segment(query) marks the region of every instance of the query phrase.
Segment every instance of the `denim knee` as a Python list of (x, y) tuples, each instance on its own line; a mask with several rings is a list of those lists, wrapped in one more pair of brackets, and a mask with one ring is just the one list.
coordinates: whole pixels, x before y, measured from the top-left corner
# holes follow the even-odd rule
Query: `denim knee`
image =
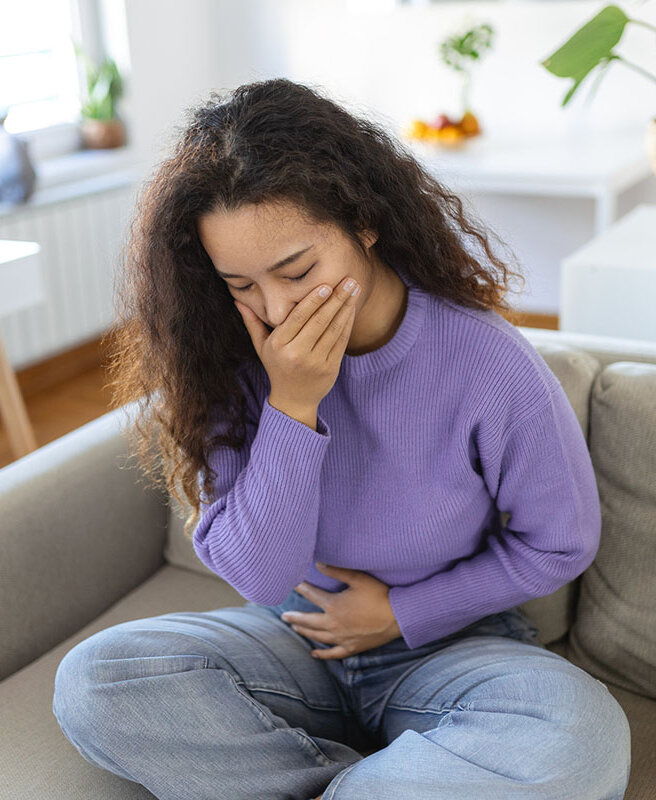
[(607, 787), (616, 786), (618, 791), (617, 798), (621, 797), (628, 783), (631, 765), (631, 732), (629, 722), (623, 708), (607, 687), (600, 681), (587, 673), (584, 673), (588, 689), (581, 692), (580, 709), (580, 717), (581, 733), (579, 737), (582, 751), (580, 757), (585, 758), (590, 756), (590, 747), (594, 751), (596, 763), (602, 764), (607, 774)]
[[(161, 652), (142, 653), (142, 647), (130, 629), (130, 623), (122, 623), (110, 627), (96, 633), (74, 646), (62, 659), (55, 674), (52, 710), (64, 732), (76, 736), (86, 731), (96, 734), (102, 729), (111, 733), (112, 726), (111, 715), (121, 715), (121, 702), (130, 702), (129, 697), (118, 690), (134, 677), (149, 677), (207, 668), (209, 661), (208, 655), (193, 651), (180, 653), (163, 648)], [(95, 724), (99, 706), (102, 712), (101, 724)]]
[[(125, 639), (121, 637), (120, 625), (115, 625), (100, 631), (79, 642), (66, 653), (58, 665), (55, 676), (52, 710), (60, 725), (69, 738), (71, 734), (75, 736), (82, 731), (95, 728), (93, 720), (96, 709), (94, 687), (105, 679), (98, 665), (104, 660), (109, 664), (118, 657), (122, 650), (125, 655)], [(103, 707), (103, 721), (107, 721), (108, 709)]]
[(91, 650), (87, 640), (82, 640), (64, 655), (57, 668), (54, 680), (54, 688), (52, 704), (52, 711), (65, 734), (70, 738), (71, 733), (78, 730), (80, 723), (86, 722), (91, 709), (87, 699), (88, 675), (88, 668), (93, 658), (89, 651)]
[(607, 792), (602, 797), (615, 800), (622, 798), (628, 782), (631, 764), (631, 732), (627, 717), (622, 707), (604, 684), (585, 671), (568, 662), (566, 673), (569, 678), (573, 678), (573, 685), (564, 680), (567, 696), (575, 699), (563, 704), (560, 730), (567, 752), (567, 759), (563, 761), (562, 768), (563, 778), (569, 771), (569, 779), (574, 783), (581, 780), (581, 771), (594, 774), (595, 781)]

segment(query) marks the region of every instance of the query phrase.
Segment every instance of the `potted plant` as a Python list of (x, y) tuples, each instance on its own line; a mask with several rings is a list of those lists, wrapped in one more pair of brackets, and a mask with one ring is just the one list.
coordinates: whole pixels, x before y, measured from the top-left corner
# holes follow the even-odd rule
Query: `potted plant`
[(123, 92), (123, 79), (114, 60), (108, 57), (97, 67), (78, 44), (74, 43), (76, 56), (84, 63), (87, 86), (87, 97), (83, 99), (81, 110), (81, 135), (86, 148), (113, 148), (123, 146), (126, 140), (125, 126), (116, 113), (116, 102)]
[(444, 64), (463, 76), (462, 101), (462, 115), (473, 113), (470, 107), (470, 94), (472, 78), (471, 70), (492, 47), (494, 35), (494, 28), (488, 22), (474, 26), (460, 34), (453, 34), (442, 41), (438, 46), (438, 51)]
[(462, 111), (460, 118), (450, 118), (447, 114), (441, 113), (437, 115), (432, 123), (419, 119), (413, 119), (406, 132), (408, 138), (421, 140), (452, 148), (460, 148), (467, 139), (481, 135), (482, 131), (479, 121), (470, 106), (470, 94), (472, 78), (471, 70), (492, 47), (495, 32), (491, 24), (483, 23), (465, 29), (461, 32), (449, 36), (437, 45), (438, 53), (445, 64), (463, 77), (461, 105)]
[[(626, 25), (630, 23), (643, 26), (656, 33), (656, 27), (644, 21), (631, 18), (616, 5), (610, 5), (605, 7), (579, 29), (557, 50), (540, 63), (549, 71), (558, 77), (571, 78), (574, 82), (562, 100), (561, 107), (566, 106), (585, 78), (599, 66), (595, 81), (589, 94), (589, 100), (594, 95), (601, 79), (613, 61), (618, 61), (652, 81), (656, 81), (656, 77), (638, 65), (634, 64), (612, 50), (623, 36)], [(652, 169), (656, 174), (656, 117), (652, 117), (649, 122), (646, 140), (646, 145)]]

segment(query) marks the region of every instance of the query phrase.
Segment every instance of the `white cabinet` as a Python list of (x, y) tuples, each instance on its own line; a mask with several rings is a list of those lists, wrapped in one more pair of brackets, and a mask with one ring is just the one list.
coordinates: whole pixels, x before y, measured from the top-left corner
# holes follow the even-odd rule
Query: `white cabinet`
[(566, 331), (656, 341), (656, 204), (640, 204), (584, 246), (561, 261), (560, 329)]

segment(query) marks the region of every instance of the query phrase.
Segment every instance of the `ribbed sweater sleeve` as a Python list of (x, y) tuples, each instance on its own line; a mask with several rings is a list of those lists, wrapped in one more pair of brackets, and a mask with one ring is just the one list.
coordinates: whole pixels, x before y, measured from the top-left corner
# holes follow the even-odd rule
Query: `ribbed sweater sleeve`
[(510, 513), (507, 525), (491, 531), (478, 552), (457, 562), (448, 569), (416, 583), (391, 587), (389, 594), (390, 603), (406, 643), (414, 648), (459, 630), (487, 615), (513, 607), (531, 598), (548, 595), (583, 572), (592, 562), (598, 550), (601, 530), (601, 511), (597, 486), (587, 444), (575, 413), (559, 382), (539, 408), (506, 429), (492, 424), (477, 436), (481, 474), (499, 511)]
[(265, 397), (255, 435), (250, 446), (237, 453), (233, 448), (221, 447), (212, 452), (210, 465), (217, 474), (211, 504), (203, 513), (193, 535), (193, 546), (200, 560), (229, 583), (247, 600), (266, 605), (278, 605), (308, 573), (316, 543), (320, 496), (320, 473), (326, 450), (331, 440), (331, 433), (324, 419), (318, 415), (316, 430), (274, 408)]

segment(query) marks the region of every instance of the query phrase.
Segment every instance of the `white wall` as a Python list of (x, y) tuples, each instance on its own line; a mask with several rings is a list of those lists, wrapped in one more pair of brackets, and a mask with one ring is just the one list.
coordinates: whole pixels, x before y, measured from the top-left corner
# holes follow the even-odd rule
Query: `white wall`
[[(280, 76), (326, 88), (335, 100), (359, 113), (369, 113), (400, 131), (412, 117), (431, 118), (440, 112), (457, 114), (460, 110), (460, 82), (437, 58), (437, 42), (467, 22), (491, 21), (497, 32), (495, 48), (477, 68), (470, 101), (490, 137), (511, 129), (528, 135), (560, 135), (612, 127), (629, 122), (644, 126), (656, 113), (653, 83), (617, 62), (610, 66), (589, 106), (585, 103), (592, 81), (588, 77), (566, 109), (559, 105), (571, 82), (551, 75), (538, 63), (562, 44), (574, 30), (609, 3), (592, 0), (470, 2), (466, 0), (398, 6), (391, 0), (124, 0), (131, 66), (128, 87), (132, 139), (148, 167), (166, 155), (175, 126), (183, 125), (183, 111), (206, 98), (210, 90), (226, 91), (248, 81)], [(515, 302), (522, 309), (557, 313), (559, 259), (593, 236), (591, 201), (471, 196), (471, 201), (487, 222), (495, 226), (521, 259), (527, 279), (527, 292)], [(656, 74), (656, 33), (631, 24), (617, 53)], [(656, 177), (652, 177), (620, 200), (620, 216), (638, 202), (656, 202)], [(656, 1), (620, 3), (627, 15), (656, 24)]]
[(211, 90), (227, 91), (244, 82), (271, 75), (267, 65), (276, 59), (268, 58), (266, 34), (259, 31), (257, 7), (263, 4), (254, 0), (126, 0), (126, 20), (131, 61), (130, 102), (133, 142), (148, 163), (154, 163), (168, 152), (169, 142), (175, 135), (174, 128), (183, 124), (185, 110), (205, 100)]

